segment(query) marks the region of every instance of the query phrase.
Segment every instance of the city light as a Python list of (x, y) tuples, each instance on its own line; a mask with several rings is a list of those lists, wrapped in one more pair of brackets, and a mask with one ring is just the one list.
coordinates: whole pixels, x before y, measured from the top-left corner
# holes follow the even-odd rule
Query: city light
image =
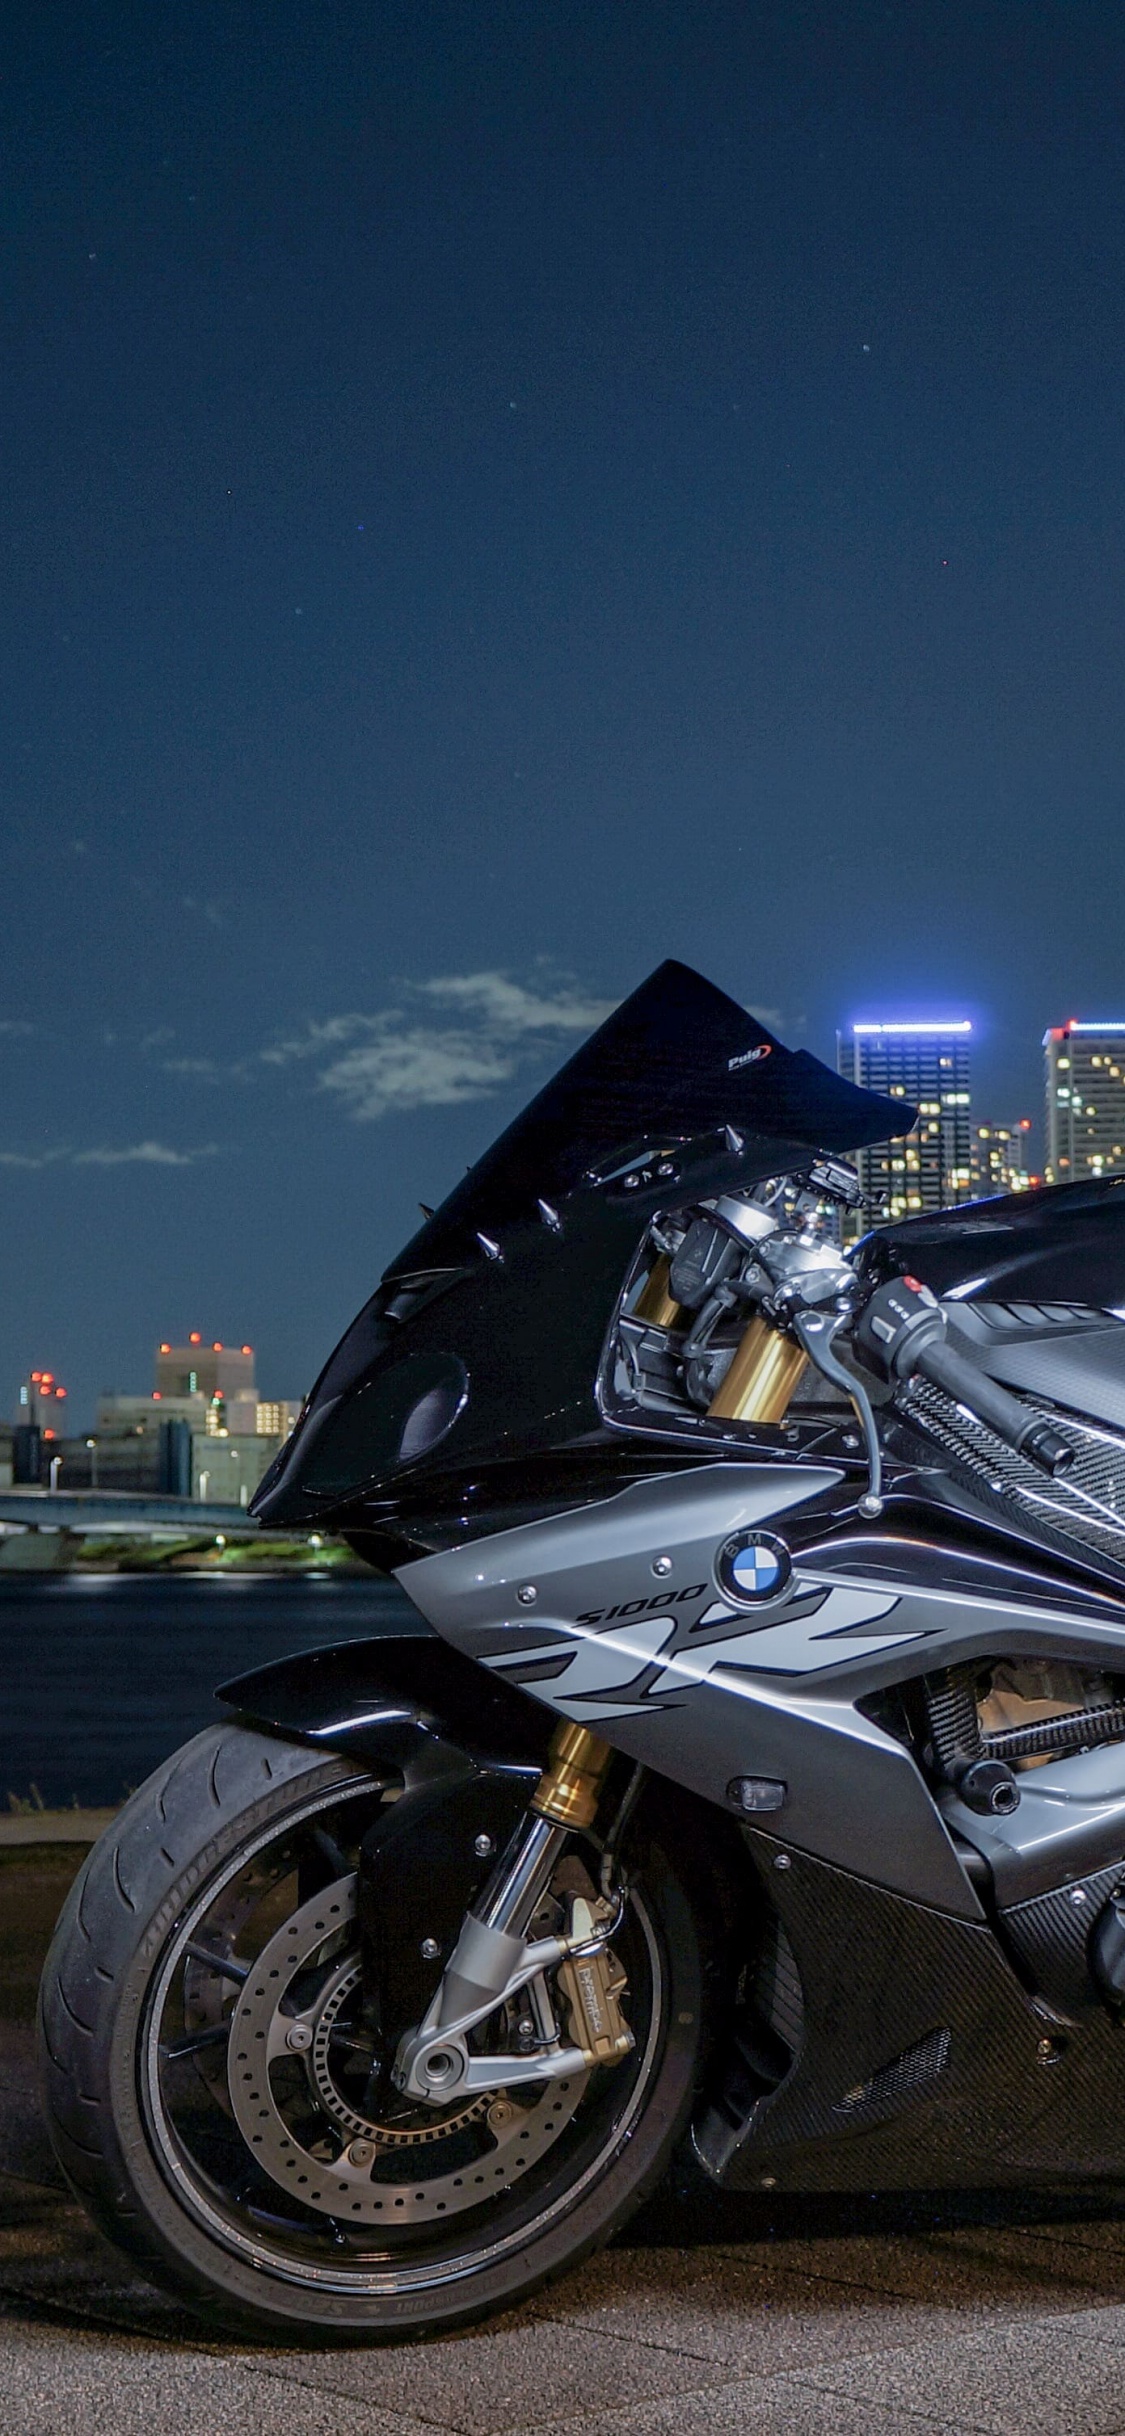
[(947, 1022), (939, 1022), (930, 1020), (914, 1022), (898, 1021), (868, 1021), (852, 1023), (852, 1030), (855, 1035), (916, 1036), (958, 1035), (963, 1036), (971, 1034), (973, 1027), (969, 1019), (954, 1019)]

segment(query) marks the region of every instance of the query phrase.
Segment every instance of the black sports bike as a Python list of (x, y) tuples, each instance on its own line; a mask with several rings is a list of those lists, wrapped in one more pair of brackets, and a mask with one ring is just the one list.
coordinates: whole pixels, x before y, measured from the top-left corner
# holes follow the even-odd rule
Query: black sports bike
[(152, 2275), (219, 2320), (279, 2336), (368, 2338), (443, 2327), (512, 2302), (613, 2234), (686, 2142), (717, 2186), (742, 2190), (1092, 2184), (1125, 2176), (1125, 1178), (987, 1201), (838, 1240), (859, 1189), (841, 1153), (909, 1129), (915, 1114), (790, 1051), (705, 980), (672, 962), (623, 1004), (421, 1227), (334, 1353), (254, 1507), (269, 1525), (330, 1527), (401, 1582), (418, 1612), (415, 1632), (284, 1659), (222, 1689), (229, 1719), (198, 1736), (137, 1791), (94, 1850), (61, 1917), (42, 1986), (42, 2082), (59, 2161), (105, 2231)]

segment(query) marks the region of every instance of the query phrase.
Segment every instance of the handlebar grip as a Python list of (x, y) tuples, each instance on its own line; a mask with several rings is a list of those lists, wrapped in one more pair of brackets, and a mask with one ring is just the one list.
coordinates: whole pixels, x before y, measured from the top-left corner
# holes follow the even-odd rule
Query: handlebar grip
[(1013, 1451), (1024, 1454), (1052, 1477), (1067, 1469), (1073, 1461), (1072, 1445), (972, 1362), (959, 1355), (943, 1337), (936, 1337), (918, 1348), (911, 1369), (945, 1391), (994, 1431)]
[(1075, 1459), (1071, 1442), (949, 1343), (944, 1315), (930, 1291), (908, 1276), (879, 1287), (861, 1312), (855, 1331), (855, 1345), (862, 1358), (892, 1382), (904, 1384), (917, 1374), (927, 1378), (983, 1422), (1014, 1451), (1029, 1458), (1052, 1477), (1067, 1469)]

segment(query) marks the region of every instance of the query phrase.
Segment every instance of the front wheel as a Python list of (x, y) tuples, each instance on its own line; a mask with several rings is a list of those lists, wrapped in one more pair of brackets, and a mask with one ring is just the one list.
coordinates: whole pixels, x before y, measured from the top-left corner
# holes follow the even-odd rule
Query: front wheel
[[(609, 2238), (659, 2180), (688, 2116), (700, 2048), (703, 1975), (695, 1908), (655, 1833), (638, 1828), (629, 1857), (631, 1896), (614, 1944), (634, 2046), (625, 2060), (437, 2109), (399, 2096), (377, 2051), (378, 1992), (365, 1984), (356, 1919), (357, 1848), (391, 1788), (346, 1762), (233, 1725), (205, 1731), (132, 1797), (77, 1879), (54, 1936), (40, 1995), (41, 2060), (48, 2122), (64, 2172), (110, 2238), (180, 2297), (224, 2324), (277, 2338), (377, 2339), (446, 2328), (511, 2304)], [(403, 1847), (402, 1935), (425, 1929), (425, 1884), (411, 1885), (408, 1837)]]

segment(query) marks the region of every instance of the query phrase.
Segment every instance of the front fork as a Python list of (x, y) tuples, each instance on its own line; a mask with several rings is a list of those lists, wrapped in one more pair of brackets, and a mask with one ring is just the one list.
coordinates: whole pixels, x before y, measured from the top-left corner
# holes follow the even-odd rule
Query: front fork
[[(617, 2002), (624, 1985), (606, 1948), (621, 1911), (572, 1897), (568, 1934), (528, 1942), (527, 1931), (545, 1895), (569, 1833), (592, 1827), (613, 1753), (611, 1747), (583, 1726), (563, 1721), (553, 1734), (546, 1766), (528, 1809), (463, 1925), (439, 1987), (419, 2028), (401, 2040), (393, 2072), (394, 2083), (407, 2095), (442, 2106), (455, 2096), (567, 2075), (619, 2059), (634, 2044)], [(467, 2046), (470, 2029), (527, 1987), (541, 2041), (534, 2055), (476, 2055)], [(564, 2045), (558, 2034), (543, 1974), (557, 1968), (571, 2018), (572, 2042)]]

